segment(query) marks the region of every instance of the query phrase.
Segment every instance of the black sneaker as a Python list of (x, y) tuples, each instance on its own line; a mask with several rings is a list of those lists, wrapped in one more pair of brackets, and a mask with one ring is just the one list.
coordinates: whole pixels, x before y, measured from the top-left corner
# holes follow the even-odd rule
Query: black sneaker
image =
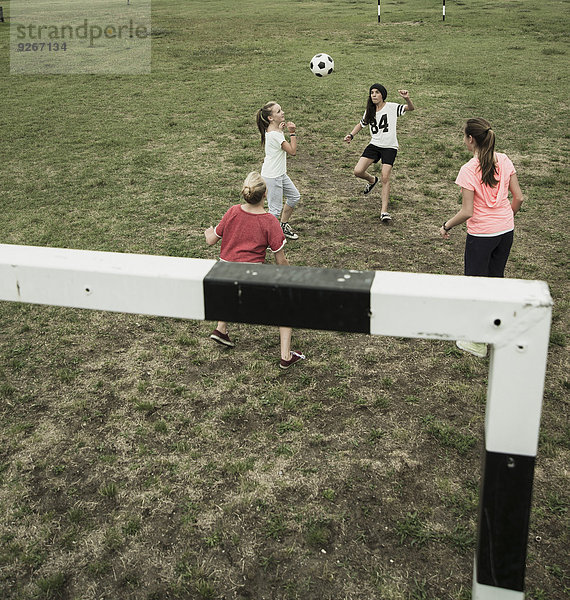
[(294, 364), (300, 360), (305, 359), (305, 355), (295, 352), (296, 351), (292, 351), (290, 352), (291, 358), (288, 360), (281, 359), (280, 362), (280, 368), (283, 369), (287, 369)]
[(379, 180), (379, 178), (375, 176), (375, 179), (373, 183), (367, 183), (367, 184), (364, 189), (363, 193), (366, 195), (369, 194), (378, 182)]
[(288, 222), (286, 223), (281, 223), (281, 227), (284, 234), (286, 238), (293, 240), (297, 240), (299, 236), (294, 231), (291, 227)]
[(392, 219), (390, 214), (386, 212), (387, 213), (381, 213), (381, 220), (384, 224), (388, 224), (390, 223)]

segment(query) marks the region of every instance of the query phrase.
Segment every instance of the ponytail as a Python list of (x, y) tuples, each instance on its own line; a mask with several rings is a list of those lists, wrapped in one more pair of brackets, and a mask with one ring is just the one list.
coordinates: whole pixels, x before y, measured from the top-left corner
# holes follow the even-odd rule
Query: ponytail
[(489, 122), (481, 118), (473, 118), (466, 121), (465, 132), (465, 136), (472, 136), (476, 143), (477, 149), (477, 155), (481, 171), (481, 177), (482, 183), (490, 187), (494, 187), (499, 183), (496, 178), (497, 170), (495, 163), (495, 135)]
[(269, 118), (272, 112), (273, 106), (277, 103), (272, 101), (265, 104), (262, 108), (257, 111), (256, 115), (256, 119), (257, 125), (261, 135), (261, 144), (264, 145), (265, 141), (265, 137), (266, 131), (270, 123)]
[(264, 197), (266, 190), (266, 185), (264, 180), (258, 172), (250, 172), (244, 181), (241, 192), (244, 199), (248, 204), (258, 204)]

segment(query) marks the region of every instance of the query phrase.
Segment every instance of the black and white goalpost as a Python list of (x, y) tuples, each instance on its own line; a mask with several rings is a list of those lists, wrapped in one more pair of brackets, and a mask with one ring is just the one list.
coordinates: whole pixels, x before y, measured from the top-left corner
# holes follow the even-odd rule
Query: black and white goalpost
[(216, 320), (427, 339), (464, 339), (491, 344), (485, 424), (485, 452), (481, 482), (476, 556), (474, 561), (473, 600), (524, 600), (524, 580), (534, 466), (537, 449), (552, 307), (550, 292), (545, 282), (392, 272), (325, 269), (227, 263), (208, 260), (6, 245), (0, 245), (0, 300), (200, 320)]
[[(379, 24), (381, 21), (381, 0), (377, 0), (377, 18)], [(445, 21), (446, 15), (446, 0), (442, 0), (443, 4), (442, 5), (442, 20)]]

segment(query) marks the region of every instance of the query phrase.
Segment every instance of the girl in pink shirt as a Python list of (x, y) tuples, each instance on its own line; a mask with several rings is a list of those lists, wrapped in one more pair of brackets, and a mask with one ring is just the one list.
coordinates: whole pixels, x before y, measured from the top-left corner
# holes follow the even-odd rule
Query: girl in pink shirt
[[(267, 248), (272, 251), (277, 265), (288, 265), (283, 248), (285, 244), (285, 235), (278, 221), (264, 209), (267, 192), (266, 183), (258, 172), (250, 172), (245, 180), (241, 192), (246, 204), (233, 205), (225, 214), (220, 222), (215, 228), (211, 226), (204, 232), (207, 244), (213, 245), (222, 240), (220, 259), (231, 262), (264, 263)], [(288, 327), (279, 327), (281, 356), (280, 367), (285, 370), (300, 360), (306, 357), (302, 354), (290, 350), (292, 329)], [(234, 342), (230, 339), (226, 322), (219, 321), (210, 338), (219, 344), (228, 347), (235, 347)]]
[[(522, 194), (513, 164), (507, 155), (495, 152), (495, 135), (488, 121), (481, 118), (467, 120), (464, 132), (464, 140), (467, 147), (473, 154), (473, 158), (461, 168), (455, 183), (461, 187), (462, 199), (462, 207), (452, 218), (444, 222), (440, 230), (443, 239), (449, 239), (449, 231), (455, 226), (467, 221), (467, 237), (465, 249), (465, 262), (464, 273), (471, 276), (504, 277), (504, 271), (513, 241), (514, 216), (519, 210), (523, 200)], [(512, 195), (512, 202), (509, 201), (509, 190)]]
[[(462, 199), (461, 209), (450, 219), (444, 222), (440, 230), (441, 237), (449, 239), (449, 231), (455, 226), (467, 221), (467, 234), (464, 258), (464, 274), (468, 276), (503, 277), (505, 268), (513, 241), (514, 225), (514, 216), (519, 210), (523, 200), (522, 194), (513, 164), (506, 154), (495, 152), (495, 135), (489, 122), (481, 118), (467, 120), (464, 132), (464, 141), (469, 151), (473, 153), (473, 158), (461, 167), (455, 183), (461, 187)], [(457, 346), (478, 356), (486, 356), (486, 344), (458, 341)], [(509, 191), (512, 195), (512, 201), (509, 201)]]

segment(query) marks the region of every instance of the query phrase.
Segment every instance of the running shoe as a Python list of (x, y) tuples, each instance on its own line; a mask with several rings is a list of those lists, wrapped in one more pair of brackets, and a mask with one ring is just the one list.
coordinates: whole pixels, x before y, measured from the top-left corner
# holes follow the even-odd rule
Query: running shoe
[(228, 334), (225, 334), (216, 329), (211, 333), (210, 338), (219, 344), (228, 347), (234, 347), (235, 343), (231, 341)]
[(367, 184), (364, 189), (363, 193), (366, 195), (370, 193), (374, 187), (375, 187), (379, 180), (379, 178), (375, 176), (375, 179), (373, 183), (367, 183)]
[(280, 364), (280, 368), (283, 369), (287, 369), (294, 364), (300, 360), (306, 359), (304, 355), (294, 351), (291, 351), (290, 353), (292, 357), (288, 360), (281, 359)]
[(487, 352), (487, 344), (483, 343), (478, 343), (469, 341), (461, 340), (457, 340), (456, 343), (457, 347), (469, 353), (482, 358), (486, 356)]
[(286, 223), (281, 223), (281, 227), (284, 234), (286, 238), (293, 240), (297, 240), (299, 236), (298, 235), (291, 227), (288, 222)]

